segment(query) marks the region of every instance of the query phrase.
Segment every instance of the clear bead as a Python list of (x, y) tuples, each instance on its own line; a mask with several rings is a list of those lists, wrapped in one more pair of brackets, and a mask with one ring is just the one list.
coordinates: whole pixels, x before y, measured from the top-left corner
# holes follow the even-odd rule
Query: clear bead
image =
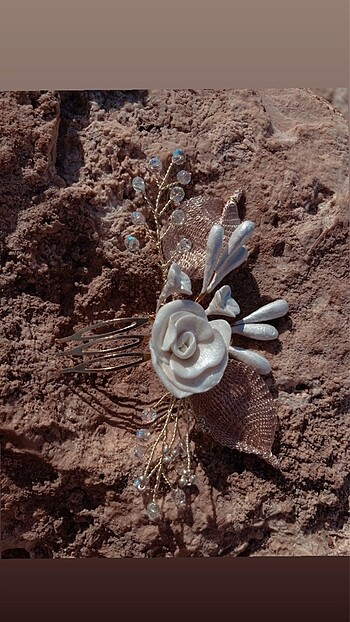
[(186, 238), (182, 238), (178, 243), (176, 249), (177, 247), (177, 251), (181, 253), (187, 252), (191, 250), (192, 246), (191, 241)]
[(135, 237), (131, 235), (127, 235), (124, 240), (125, 246), (128, 250), (132, 252), (136, 252), (139, 250), (140, 246), (139, 240)]
[(159, 519), (161, 515), (161, 511), (160, 508), (156, 502), (150, 502), (147, 506), (146, 510), (147, 514), (150, 519), (151, 520), (155, 520)]
[(133, 453), (136, 458), (143, 458), (146, 452), (146, 447), (145, 447), (141, 445), (135, 445), (133, 448)]
[(172, 213), (171, 218), (172, 222), (176, 225), (183, 225), (186, 219), (185, 213), (183, 210), (179, 209), (175, 209)]
[(162, 162), (157, 157), (153, 157), (149, 160), (148, 165), (148, 167), (151, 171), (156, 173), (160, 173), (163, 167), (162, 166)]
[(136, 436), (137, 440), (142, 441), (148, 441), (151, 435), (151, 433), (149, 430), (145, 429), (140, 429), (136, 431)]
[(177, 180), (180, 184), (184, 185), (188, 185), (190, 183), (191, 179), (191, 173), (185, 170), (182, 170), (177, 173)]
[(135, 177), (134, 179), (133, 177), (132, 183), (133, 189), (137, 192), (145, 193), (145, 184), (144, 180), (140, 177)]
[(130, 217), (133, 224), (136, 225), (144, 225), (146, 221), (146, 220), (143, 214), (139, 211), (136, 211), (132, 212)]
[(155, 421), (158, 415), (156, 410), (152, 408), (146, 408), (148, 409), (144, 409), (141, 415), (141, 420), (142, 418), (143, 423), (151, 423)]
[(178, 507), (184, 507), (186, 504), (186, 495), (184, 491), (178, 488), (176, 488), (173, 493), (173, 497), (176, 505)]
[(175, 204), (179, 204), (183, 200), (185, 196), (185, 192), (181, 186), (175, 186), (171, 188), (170, 195), (170, 200)]
[(180, 164), (184, 163), (185, 159), (185, 155), (183, 151), (180, 149), (176, 149), (173, 151), (172, 158), (172, 162), (176, 164)]

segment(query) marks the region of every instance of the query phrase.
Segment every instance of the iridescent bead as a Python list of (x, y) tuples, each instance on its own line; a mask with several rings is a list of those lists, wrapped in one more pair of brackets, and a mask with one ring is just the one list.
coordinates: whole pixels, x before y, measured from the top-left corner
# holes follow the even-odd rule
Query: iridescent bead
[(181, 253), (187, 252), (191, 250), (192, 246), (191, 241), (186, 238), (182, 238), (178, 243), (176, 249), (177, 247), (177, 251)]
[(141, 415), (141, 418), (144, 423), (151, 423), (155, 421), (157, 417), (157, 412), (155, 409), (151, 408), (152, 409), (149, 408), (145, 409), (144, 409)]
[(184, 507), (186, 504), (186, 495), (184, 491), (178, 488), (174, 490), (173, 495), (173, 496), (176, 506), (180, 507)]
[(127, 235), (124, 240), (125, 246), (128, 250), (132, 252), (136, 252), (139, 250), (140, 246), (139, 240), (135, 237), (131, 235)]
[(144, 180), (140, 177), (135, 177), (134, 179), (133, 177), (132, 183), (133, 189), (137, 192), (145, 193), (145, 184)]
[(185, 170), (182, 170), (177, 173), (177, 180), (180, 184), (184, 185), (188, 185), (190, 183), (191, 179), (191, 173)]
[(137, 440), (144, 441), (148, 441), (151, 435), (151, 433), (149, 430), (145, 429), (138, 429), (136, 432), (136, 436)]
[(146, 448), (144, 446), (140, 445), (135, 445), (133, 448), (133, 453), (136, 458), (143, 458), (146, 452)]
[(148, 167), (151, 171), (156, 173), (160, 173), (162, 169), (162, 162), (157, 157), (153, 157), (149, 160), (148, 165)]
[(133, 224), (136, 225), (144, 225), (146, 221), (146, 220), (143, 214), (139, 211), (136, 211), (132, 212), (130, 217)]
[(171, 188), (170, 195), (170, 200), (175, 204), (179, 204), (183, 200), (185, 196), (185, 192), (181, 186), (175, 186)]
[(171, 219), (174, 224), (177, 225), (183, 225), (186, 219), (185, 213), (183, 210), (179, 209), (175, 209), (172, 213), (171, 215)]
[(145, 475), (141, 475), (135, 479), (133, 483), (133, 485), (136, 491), (139, 492), (143, 492), (146, 490), (148, 482), (148, 477), (144, 476)]
[(156, 502), (150, 502), (147, 506), (146, 510), (147, 514), (150, 519), (151, 520), (155, 520), (159, 519), (161, 515), (161, 511), (160, 508)]
[(184, 152), (180, 149), (175, 149), (172, 154), (172, 162), (176, 164), (182, 164), (185, 160), (185, 156)]

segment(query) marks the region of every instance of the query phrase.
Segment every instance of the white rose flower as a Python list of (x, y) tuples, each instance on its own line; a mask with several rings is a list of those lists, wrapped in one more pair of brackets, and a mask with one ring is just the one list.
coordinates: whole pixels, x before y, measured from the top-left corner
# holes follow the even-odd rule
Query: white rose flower
[(153, 366), (158, 376), (168, 391), (178, 398), (183, 398), (193, 394), (208, 391), (220, 382), (228, 362), (228, 349), (231, 337), (231, 328), (227, 321), (221, 319), (209, 321), (203, 308), (198, 304), (189, 300), (177, 300), (165, 304), (158, 312), (153, 325), (151, 339), (149, 344)]

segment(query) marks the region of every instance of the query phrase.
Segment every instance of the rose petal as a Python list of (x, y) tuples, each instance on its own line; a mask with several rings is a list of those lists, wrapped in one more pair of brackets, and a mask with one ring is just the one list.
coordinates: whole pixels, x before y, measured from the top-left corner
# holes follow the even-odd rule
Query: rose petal
[(173, 343), (172, 350), (173, 354), (183, 360), (191, 357), (195, 353), (197, 346), (197, 342), (195, 337), (193, 333), (188, 331), (181, 334), (177, 342)]
[(213, 338), (213, 331), (211, 325), (206, 318), (201, 318), (196, 316), (192, 314), (185, 314), (178, 318), (175, 322), (177, 334), (178, 336), (185, 332), (189, 331), (193, 333), (197, 340), (206, 341)]
[(216, 366), (220, 364), (227, 354), (227, 347), (220, 333), (216, 333), (216, 335), (211, 342), (199, 343), (198, 342), (196, 352), (191, 358), (179, 361), (174, 355), (171, 355), (169, 363), (171, 368), (175, 375), (181, 379), (194, 379), (207, 369), (215, 369)]
[(220, 319), (218, 320), (214, 320), (210, 321), (210, 325), (214, 332), (217, 331), (219, 332), (225, 344), (225, 345), (227, 349), (229, 345), (231, 340), (232, 334), (231, 327), (229, 323), (225, 320)]

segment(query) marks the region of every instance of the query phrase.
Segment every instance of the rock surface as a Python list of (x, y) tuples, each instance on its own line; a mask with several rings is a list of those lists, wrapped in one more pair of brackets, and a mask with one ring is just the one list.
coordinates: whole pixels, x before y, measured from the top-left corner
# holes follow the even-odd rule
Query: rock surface
[[(348, 373), (348, 235), (347, 206), (348, 132), (345, 117), (324, 99), (306, 89), (279, 90), (52, 92), (8, 92), (0, 94), (0, 245), (1, 261), (0, 358), (2, 557), (93, 557), (339, 555), (350, 554), (347, 503), (349, 470)], [(193, 437), (199, 492), (193, 498), (191, 510), (181, 518), (168, 502), (168, 519), (159, 525), (150, 523), (131, 487), (137, 467), (130, 455), (141, 410), (160, 392), (149, 362), (112, 376), (62, 376), (57, 338), (69, 335), (75, 327), (121, 314), (153, 313), (161, 282), (153, 246), (142, 237), (139, 256), (124, 250), (123, 238), (131, 229), (129, 216), (135, 204), (131, 178), (144, 172), (145, 159), (155, 154), (165, 158), (176, 146), (185, 149), (194, 180), (187, 191), (193, 196), (205, 193), (226, 199), (238, 188), (245, 190), (241, 216), (256, 222), (249, 261), (227, 279), (245, 315), (271, 299), (287, 298), (291, 315), (275, 322), (280, 331), (280, 341), (255, 348), (265, 350), (274, 370), (269, 382), (277, 401), (280, 426), (274, 449), (281, 461), (280, 473), (256, 457), (221, 448), (197, 431)]]

